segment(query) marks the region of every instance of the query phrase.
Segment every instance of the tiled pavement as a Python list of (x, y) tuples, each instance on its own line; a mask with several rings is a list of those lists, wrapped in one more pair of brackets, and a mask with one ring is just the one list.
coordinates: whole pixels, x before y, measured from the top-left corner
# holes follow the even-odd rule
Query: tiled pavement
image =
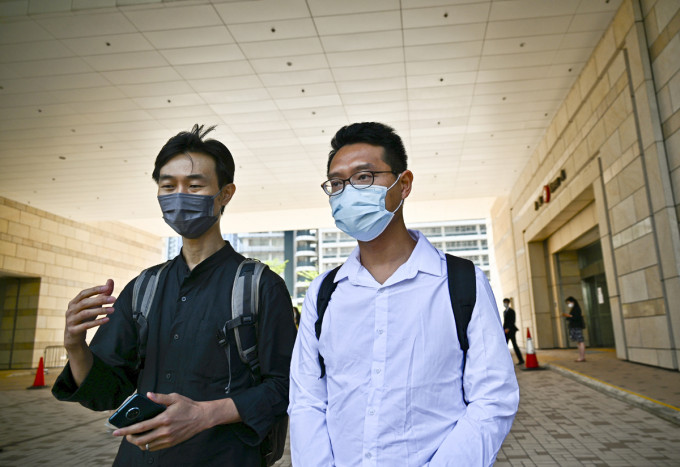
[[(577, 375), (564, 376), (572, 366), (573, 351), (538, 351), (540, 365), (548, 364), (563, 371), (517, 371), (521, 392), (520, 408), (512, 429), (498, 456), (496, 466), (581, 466), (680, 466), (680, 425), (669, 422), (618, 398), (580, 383), (592, 377), (602, 381), (605, 386), (617, 386), (628, 392), (661, 402), (671, 407), (680, 407), (680, 373), (620, 361), (610, 352), (588, 351), (586, 364), (574, 364)], [(120, 442), (109, 434), (104, 423), (109, 414), (92, 412), (75, 404), (56, 402), (47, 389), (30, 391), (23, 389), (33, 382), (33, 373), (26, 371), (6, 371), (0, 373), (0, 466), (54, 465), (85, 466), (110, 465)], [(278, 466), (290, 467), (290, 459), (287, 454)], [(54, 372), (45, 377), (49, 385), (55, 376)]]

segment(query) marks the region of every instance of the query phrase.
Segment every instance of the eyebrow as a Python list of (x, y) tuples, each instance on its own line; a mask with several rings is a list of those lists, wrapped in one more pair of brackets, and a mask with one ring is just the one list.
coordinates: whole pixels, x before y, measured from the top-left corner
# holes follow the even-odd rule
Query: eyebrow
[[(192, 180), (197, 180), (206, 181), (207, 179), (206, 175), (200, 174), (191, 174), (185, 177), (186, 178)], [(176, 176), (165, 174), (161, 174), (159, 177), (159, 181), (162, 181), (173, 180), (177, 178)]]
[[(374, 170), (375, 169), (372, 163), (364, 163), (353, 168), (354, 172), (352, 174), (362, 171), (370, 170)], [(326, 175), (330, 178), (339, 178), (339, 174), (336, 172), (331, 172)]]

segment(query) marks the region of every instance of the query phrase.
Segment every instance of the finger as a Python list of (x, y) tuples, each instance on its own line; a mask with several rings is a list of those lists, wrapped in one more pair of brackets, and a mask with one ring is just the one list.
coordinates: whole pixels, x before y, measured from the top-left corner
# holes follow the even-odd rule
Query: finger
[(105, 317), (92, 321), (91, 321), (74, 326), (70, 326), (68, 330), (70, 334), (78, 334), (83, 333), (90, 329), (103, 325), (109, 321), (109, 317)]
[(177, 398), (172, 394), (158, 394), (150, 392), (147, 392), (147, 397), (152, 400), (152, 401), (163, 405), (168, 406), (176, 402)]
[(104, 308), (96, 308), (84, 310), (76, 313), (71, 313), (67, 314), (66, 322), (68, 326), (78, 325), (83, 323), (92, 321), (103, 315), (107, 316), (111, 314), (116, 310), (112, 307), (106, 307)]
[(144, 443), (149, 442), (156, 437), (150, 432), (161, 425), (157, 417), (122, 428), (118, 429), (113, 432), (113, 436), (126, 436), (131, 443), (139, 445), (139, 440), (142, 439)]
[(113, 291), (114, 287), (114, 282), (111, 278), (107, 279), (106, 284), (102, 287), (104, 288), (101, 293), (104, 295), (111, 295)]
[[(77, 303), (84, 299), (92, 296), (98, 294), (106, 294), (106, 293), (110, 294), (109, 290), (112, 285), (113, 281), (109, 279), (106, 284), (85, 289), (78, 293), (74, 299), (69, 303), (69, 305)], [(111, 281), (111, 285), (109, 285), (109, 281)]]
[(114, 304), (116, 297), (109, 295), (100, 295), (102, 294), (87, 298), (86, 298), (77, 303), (70, 306), (71, 309), (79, 311), (80, 310), (99, 307), (105, 305)]

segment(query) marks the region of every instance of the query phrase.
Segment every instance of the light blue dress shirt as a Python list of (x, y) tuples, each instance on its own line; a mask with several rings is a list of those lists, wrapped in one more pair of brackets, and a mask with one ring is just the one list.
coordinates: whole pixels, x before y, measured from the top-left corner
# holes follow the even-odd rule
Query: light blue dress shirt
[[(409, 259), (381, 286), (361, 264), (357, 247), (336, 274), (337, 287), (332, 296), (324, 317), (320, 341), (316, 338), (314, 325), (317, 318), (316, 303), (319, 288), (325, 274), (316, 278), (310, 286), (304, 302), (300, 326), (292, 358), (289, 407), (292, 462), (295, 467), (342, 466), (487, 466), (493, 463), (504, 439), (510, 430), (519, 402), (518, 386), (493, 295), (484, 273), (476, 267), (477, 298), (468, 329), (469, 348), (464, 372), (449, 293), (445, 255), (433, 247), (421, 232), (409, 231), (417, 244)], [(326, 376), (320, 378), (319, 351), (325, 360)]]

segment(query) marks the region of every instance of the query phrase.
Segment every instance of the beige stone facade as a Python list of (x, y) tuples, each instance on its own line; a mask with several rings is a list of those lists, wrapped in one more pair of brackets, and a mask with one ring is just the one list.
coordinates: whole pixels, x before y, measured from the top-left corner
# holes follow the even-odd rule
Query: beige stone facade
[[(556, 115), (547, 132), (508, 197), (497, 200), (492, 210), (496, 257), (504, 293), (513, 299), (523, 337), (529, 327), (538, 349), (568, 346), (565, 320), (561, 315), (567, 295), (578, 299), (587, 316), (597, 306), (610, 313), (606, 320), (586, 330), (588, 344), (595, 344), (594, 332), (610, 332), (619, 358), (678, 370), (680, 337), (680, 237), (678, 224), (680, 191), (680, 2), (673, 0), (643, 1), (625, 0)], [(563, 169), (566, 177), (551, 194), (549, 202), (537, 203), (544, 187), (559, 178)], [(592, 248), (602, 252), (598, 260), (588, 264)]]
[(18, 368), (35, 367), (47, 346), (61, 345), (63, 341), (64, 317), (68, 302), (82, 289), (104, 283), (108, 277), (115, 280), (114, 295), (120, 292), (127, 282), (137, 275), (141, 270), (162, 260), (162, 242), (160, 238), (117, 222), (93, 224), (79, 223), (0, 197), (0, 295), (2, 308), (0, 336), (0, 368)]

